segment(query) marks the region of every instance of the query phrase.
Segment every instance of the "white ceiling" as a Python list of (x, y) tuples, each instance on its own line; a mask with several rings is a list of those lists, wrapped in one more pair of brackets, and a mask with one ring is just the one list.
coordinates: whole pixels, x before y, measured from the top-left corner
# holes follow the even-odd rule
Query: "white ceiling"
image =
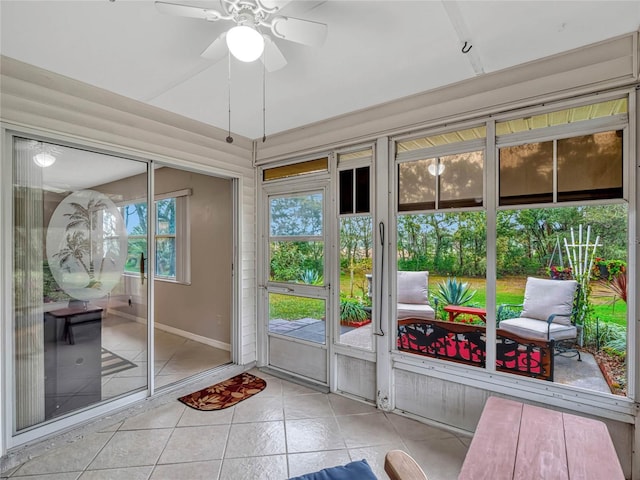
[[(277, 43), (289, 65), (266, 76), (266, 131), (268, 135), (487, 73), (637, 30), (640, 25), (640, 1), (389, 1), (295, 0), (284, 8), (282, 14), (329, 24), (327, 42), (319, 49), (277, 39)], [(152, 1), (115, 0), (59, 1), (0, 0), (0, 53), (8, 56), (224, 129), (228, 129), (228, 61), (214, 63), (198, 56), (230, 24), (159, 14)], [(231, 132), (253, 138), (262, 137), (262, 63), (244, 64), (233, 59), (231, 73)], [(219, 9), (219, 1), (166, 0), (180, 3)], [(473, 46), (467, 55), (460, 51), (465, 40)]]

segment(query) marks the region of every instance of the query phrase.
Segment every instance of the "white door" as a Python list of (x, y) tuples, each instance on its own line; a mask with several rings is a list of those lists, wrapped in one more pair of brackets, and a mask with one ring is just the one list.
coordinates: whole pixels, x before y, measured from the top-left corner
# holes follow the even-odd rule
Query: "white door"
[(326, 219), (327, 183), (320, 183), (314, 188), (292, 192), (292, 185), (267, 189), (265, 207), (267, 245), (262, 272), (262, 284), (266, 293), (263, 300), (266, 321), (268, 365), (272, 368), (324, 385), (328, 384), (328, 349), (331, 327), (329, 319), (329, 275), (327, 265), (327, 224)]

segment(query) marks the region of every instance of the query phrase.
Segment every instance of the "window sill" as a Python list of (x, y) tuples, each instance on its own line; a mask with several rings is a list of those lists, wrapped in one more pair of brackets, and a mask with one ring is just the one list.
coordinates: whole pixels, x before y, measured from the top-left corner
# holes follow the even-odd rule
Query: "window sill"
[[(190, 286), (192, 282), (188, 281), (182, 281), (164, 277), (155, 277), (153, 280), (158, 281), (165, 283), (170, 283), (174, 284)], [(122, 276), (126, 277), (140, 280), (139, 279), (141, 275), (128, 272), (124, 272)], [(145, 281), (148, 281), (148, 276), (147, 275), (143, 276)]]

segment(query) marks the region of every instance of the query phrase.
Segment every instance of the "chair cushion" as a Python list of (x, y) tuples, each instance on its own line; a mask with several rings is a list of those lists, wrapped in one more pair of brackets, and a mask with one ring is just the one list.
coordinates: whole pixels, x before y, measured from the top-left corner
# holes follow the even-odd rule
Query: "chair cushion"
[(377, 478), (373, 472), (365, 459), (352, 462), (343, 466), (339, 466), (328, 468), (315, 472), (292, 478), (290, 480), (368, 480), (377, 480)]
[(566, 325), (571, 325), (571, 314), (576, 290), (578, 283), (574, 280), (552, 280), (529, 277), (526, 282), (524, 303), (521, 317), (529, 318), (546, 321), (551, 314), (560, 314), (554, 318), (553, 322)]
[(397, 271), (397, 303), (420, 304), (429, 305), (428, 294), (428, 271)]
[(430, 305), (426, 304), (402, 303), (397, 303), (397, 319), (408, 318), (419, 318), (429, 320), (435, 320), (435, 311)]
[[(521, 337), (546, 341), (547, 340), (547, 323), (533, 318), (520, 317), (512, 319), (504, 320), (500, 322), (498, 328), (505, 330)], [(572, 325), (568, 325), (557, 323), (551, 323), (549, 330), (550, 339), (557, 341), (577, 338), (577, 328)]]

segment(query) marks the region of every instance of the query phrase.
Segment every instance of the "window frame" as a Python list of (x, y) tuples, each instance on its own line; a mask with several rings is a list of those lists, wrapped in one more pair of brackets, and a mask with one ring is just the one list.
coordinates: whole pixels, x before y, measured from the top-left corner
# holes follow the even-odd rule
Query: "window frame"
[[(486, 138), (466, 141), (440, 146), (404, 152), (396, 154), (394, 165), (394, 211), (402, 214), (434, 212), (481, 210), (486, 208), (487, 196), (486, 174), (487, 164), (487, 147)], [(449, 207), (440, 207), (440, 190), (437, 176), (434, 176), (435, 192), (434, 208), (400, 210), (399, 168), (401, 164), (422, 160), (442, 157), (474, 152), (481, 151), (483, 156), (482, 169), (483, 187), (482, 200), (481, 204), (473, 206)], [(397, 140), (393, 142), (396, 149)]]
[[(485, 200), (483, 208), (487, 216), (487, 316), (495, 316), (496, 220), (499, 211), (524, 208), (569, 207), (587, 204), (600, 205), (625, 202), (628, 206), (628, 264), (634, 269), (637, 261), (634, 247), (637, 228), (635, 217), (640, 206), (640, 198), (636, 192), (637, 174), (631, 164), (637, 142), (636, 121), (636, 93), (634, 89), (624, 88), (616, 91), (574, 99), (561, 99), (553, 102), (496, 114), (488, 114), (480, 118), (486, 126), (487, 137), (481, 141), (485, 148)], [(499, 206), (499, 147), (537, 141), (554, 140), (611, 130), (623, 130), (622, 156), (623, 198), (565, 202)], [(580, 401), (584, 407), (584, 411), (602, 415), (603, 408), (607, 417), (628, 423), (635, 400), (639, 395), (635, 379), (637, 369), (636, 324), (633, 320), (638, 300), (633, 298), (628, 302), (627, 337), (627, 373), (628, 389), (626, 397), (604, 394), (571, 386), (548, 382), (542, 384), (537, 380), (497, 371), (495, 367), (496, 353), (496, 322), (487, 323), (487, 347), (486, 368), (482, 369), (399, 351), (395, 343), (398, 334), (392, 336), (391, 357), (395, 369), (418, 373), (441, 379), (454, 379), (457, 383), (510, 395), (515, 386), (526, 398), (535, 399), (561, 405), (569, 399)], [(495, 122), (518, 118), (536, 113), (558, 111), (565, 108), (596, 103), (617, 98), (627, 98), (627, 113), (529, 131), (497, 136)], [(418, 137), (414, 134), (389, 137), (393, 145), (390, 152), (396, 156), (390, 163), (390, 190), (393, 216), (410, 213), (429, 213), (436, 210), (400, 212), (398, 208), (398, 162), (409, 158), (408, 151), (397, 155), (395, 143)], [(479, 122), (478, 118), (457, 123), (457, 131)], [(421, 136), (434, 135), (443, 132), (445, 128), (436, 125)], [(392, 331), (397, 331), (397, 320), (393, 314), (390, 324)], [(636, 272), (631, 270), (629, 288), (633, 288)], [(424, 157), (423, 151), (411, 151), (411, 157)], [(391, 281), (392, 298), (396, 298), (395, 282)], [(431, 147), (430, 151), (434, 153), (441, 148), (448, 153), (446, 147)], [(395, 274), (396, 268), (392, 262), (390, 275)], [(445, 130), (450, 132), (452, 123), (448, 123)], [(393, 246), (397, 245), (394, 231)], [(457, 210), (464, 211), (475, 210), (462, 208)]]
[[(191, 272), (190, 259), (191, 255), (190, 228), (190, 197), (193, 193), (190, 188), (177, 191), (155, 195), (153, 212), (154, 216), (154, 249), (154, 280), (185, 285), (191, 285)], [(157, 268), (157, 241), (163, 238), (175, 238), (175, 277), (159, 275)], [(157, 202), (168, 199), (175, 199), (175, 234), (159, 234), (156, 226), (157, 222)], [(146, 199), (135, 199), (117, 203), (118, 208), (139, 204), (147, 204)], [(149, 225), (147, 225), (147, 232), (140, 235), (128, 235), (127, 245), (131, 239), (147, 240)], [(139, 275), (125, 270), (124, 276), (134, 276)], [(145, 278), (148, 278), (149, 269), (145, 268)], [(147, 246), (147, 253), (151, 250)], [(146, 260), (150, 257), (148, 253)]]
[[(599, 118), (596, 122), (588, 121), (582, 122), (578, 127), (574, 124), (563, 125), (559, 127), (550, 127), (546, 129), (539, 129), (528, 132), (526, 134), (518, 133), (496, 137), (496, 175), (495, 179), (496, 191), (496, 205), (498, 209), (512, 209), (519, 206), (549, 205), (564, 206), (569, 206), (595, 202), (623, 200), (629, 201), (629, 147), (629, 122), (622, 124), (619, 120), (607, 122), (602, 122)], [(594, 200), (588, 200), (558, 201), (558, 194), (557, 175), (558, 171), (557, 162), (557, 141), (565, 139), (618, 130), (622, 131), (622, 197)], [(553, 142), (553, 181), (552, 190), (553, 202), (519, 203), (500, 205), (500, 173), (499, 154), (501, 148), (524, 145), (531, 143), (539, 143), (543, 142)], [(587, 125), (582, 125), (582, 123), (589, 123), (591, 128)], [(540, 136), (531, 135), (540, 132)]]

